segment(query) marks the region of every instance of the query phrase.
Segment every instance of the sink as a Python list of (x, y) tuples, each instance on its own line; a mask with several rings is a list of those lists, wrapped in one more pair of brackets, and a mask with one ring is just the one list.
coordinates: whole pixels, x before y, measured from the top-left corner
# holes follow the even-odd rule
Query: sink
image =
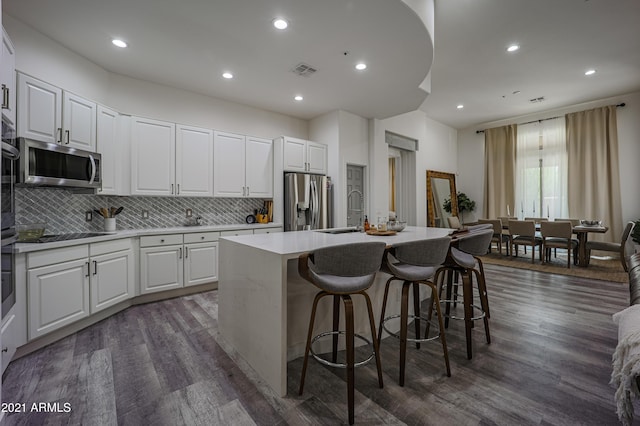
[(326, 233), (333, 234), (337, 234), (350, 233), (359, 232), (361, 231), (356, 228), (338, 228), (334, 229), (316, 230), (316, 232)]

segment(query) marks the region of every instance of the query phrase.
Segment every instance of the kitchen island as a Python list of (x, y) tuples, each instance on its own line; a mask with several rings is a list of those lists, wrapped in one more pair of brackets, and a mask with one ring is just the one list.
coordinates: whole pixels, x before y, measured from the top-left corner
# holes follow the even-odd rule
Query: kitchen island
[[(302, 253), (328, 246), (369, 241), (383, 241), (389, 246), (400, 243), (441, 237), (449, 234), (452, 229), (417, 227), (408, 227), (394, 236), (373, 236), (358, 232), (334, 234), (320, 231), (306, 231), (224, 237), (219, 240), (219, 311), (218, 320), (220, 332), (225, 341), (242, 357), (274, 391), (284, 397), (287, 392), (287, 362), (303, 355), (310, 312), (314, 297), (318, 289), (300, 277), (297, 271), (297, 257)], [(368, 292), (372, 300), (375, 316), (380, 314), (384, 287), (388, 275), (379, 272), (374, 283)], [(365, 336), (370, 335), (364, 302), (357, 298), (354, 302), (356, 332)], [(318, 307), (316, 330), (327, 330), (331, 328), (331, 303), (323, 301)], [(400, 291), (389, 293), (388, 315), (392, 315), (399, 312)]]

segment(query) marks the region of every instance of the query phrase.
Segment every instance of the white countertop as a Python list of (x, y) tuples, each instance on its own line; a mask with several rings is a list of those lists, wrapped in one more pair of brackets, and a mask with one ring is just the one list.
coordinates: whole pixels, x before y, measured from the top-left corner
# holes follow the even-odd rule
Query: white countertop
[(100, 242), (124, 238), (130, 238), (149, 235), (172, 234), (181, 234), (203, 232), (213, 232), (217, 231), (253, 229), (282, 227), (282, 223), (275, 223), (271, 222), (266, 224), (239, 224), (217, 225), (184, 226), (165, 228), (154, 228), (130, 230), (122, 230), (107, 234), (93, 237), (53, 242), (41, 243), (16, 243), (14, 250), (17, 253), (24, 253), (91, 243)]
[(369, 235), (363, 232), (356, 232), (337, 234), (333, 234), (316, 231), (304, 231), (262, 234), (224, 237), (224, 239), (279, 255), (288, 256), (314, 250), (318, 248), (335, 245), (371, 241), (383, 241), (388, 245), (419, 240), (442, 237), (450, 234), (454, 229), (442, 228), (420, 227), (407, 226), (403, 231), (391, 236), (379, 236)]

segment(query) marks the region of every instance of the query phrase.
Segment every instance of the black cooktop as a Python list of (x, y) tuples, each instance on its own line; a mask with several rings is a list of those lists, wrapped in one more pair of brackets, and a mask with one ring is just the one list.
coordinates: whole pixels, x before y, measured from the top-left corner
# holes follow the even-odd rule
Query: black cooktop
[(41, 237), (37, 240), (31, 242), (42, 243), (55, 242), (62, 241), (78, 239), (94, 237), (99, 236), (108, 235), (107, 233), (95, 232), (90, 232), (86, 233), (72, 233), (52, 235), (45, 235)]

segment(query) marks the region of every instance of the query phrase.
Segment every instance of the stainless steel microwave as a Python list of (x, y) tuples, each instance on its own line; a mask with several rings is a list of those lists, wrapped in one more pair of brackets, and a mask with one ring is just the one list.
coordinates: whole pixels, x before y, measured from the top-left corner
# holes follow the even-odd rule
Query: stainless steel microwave
[(101, 188), (101, 155), (96, 153), (45, 142), (24, 138), (18, 138), (18, 145), (20, 149), (20, 158), (18, 178), (18, 183), (24, 185), (65, 187), (76, 188)]

